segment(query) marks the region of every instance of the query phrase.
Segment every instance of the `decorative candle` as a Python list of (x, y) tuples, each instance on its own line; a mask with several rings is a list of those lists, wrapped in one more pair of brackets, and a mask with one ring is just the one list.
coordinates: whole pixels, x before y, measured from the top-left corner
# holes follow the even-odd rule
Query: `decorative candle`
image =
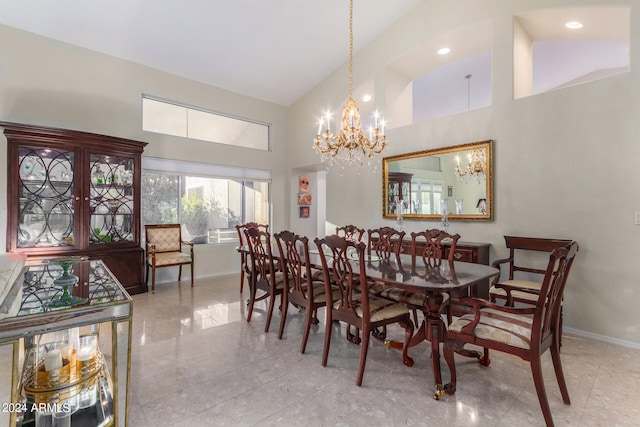
[(378, 111), (375, 111), (374, 115), (375, 121), (375, 128), (378, 129), (378, 121), (379, 115)]
[(326, 114), (327, 126), (327, 130), (330, 130), (330, 114), (329, 110)]
[(322, 130), (322, 126), (324, 122), (323, 119), (320, 119), (319, 123), (318, 132), (317, 134), (320, 135)]
[(70, 357), (72, 348), (71, 347), (69, 344), (65, 344), (60, 347), (60, 352), (62, 357), (67, 359)]
[(44, 360), (45, 370), (49, 372), (62, 368), (63, 364), (60, 350), (55, 349), (48, 352), (45, 356)]
[(87, 346), (86, 347), (82, 347), (78, 350), (77, 357), (77, 361), (86, 361), (92, 358), (94, 352), (91, 347)]

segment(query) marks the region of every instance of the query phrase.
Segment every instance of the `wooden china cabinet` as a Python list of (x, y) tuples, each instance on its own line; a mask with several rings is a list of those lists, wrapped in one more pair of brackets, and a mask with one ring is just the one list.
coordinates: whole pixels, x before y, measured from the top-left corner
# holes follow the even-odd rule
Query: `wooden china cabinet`
[(398, 172), (388, 172), (388, 199), (387, 204), (390, 214), (396, 214), (397, 205), (398, 201), (403, 203), (403, 213), (415, 213), (412, 205), (411, 194), (411, 182), (413, 174)]
[[(130, 294), (146, 292), (144, 281), (144, 252), (140, 245), (141, 155), (147, 143), (84, 132), (14, 123), (0, 122), (8, 142), (7, 252), (22, 252), (33, 259), (79, 255), (102, 260)], [(89, 290), (86, 283), (74, 289), (74, 294), (81, 296)]]

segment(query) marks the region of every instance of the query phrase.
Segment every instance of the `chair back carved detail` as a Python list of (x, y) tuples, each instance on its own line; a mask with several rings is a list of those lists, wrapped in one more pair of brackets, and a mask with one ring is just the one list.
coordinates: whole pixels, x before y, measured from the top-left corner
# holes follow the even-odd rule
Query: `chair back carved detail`
[[(421, 259), (425, 267), (435, 268), (440, 266), (444, 258), (451, 264), (453, 262), (453, 258), (460, 235), (458, 234), (453, 235), (439, 229), (428, 229), (424, 231), (411, 233), (411, 244), (412, 266), (415, 270), (417, 260)], [(447, 242), (448, 248), (442, 243)]]
[(399, 231), (391, 227), (382, 227), (375, 229), (370, 229), (367, 231), (368, 235), (368, 239), (367, 254), (370, 255), (373, 253), (384, 260), (389, 260), (392, 256), (396, 256), (398, 260), (402, 247), (402, 242), (405, 235), (405, 231)]
[(365, 230), (358, 227), (354, 225), (347, 225), (340, 227), (336, 227), (336, 235), (350, 239), (360, 242), (365, 232)]

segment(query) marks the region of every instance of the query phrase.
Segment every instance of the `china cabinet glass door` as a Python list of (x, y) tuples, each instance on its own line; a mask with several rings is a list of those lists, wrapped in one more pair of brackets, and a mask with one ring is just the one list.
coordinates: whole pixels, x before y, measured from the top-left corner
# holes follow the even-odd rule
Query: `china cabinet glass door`
[(134, 157), (111, 156), (98, 154), (90, 154), (90, 194), (89, 198), (90, 210), (90, 216), (89, 245), (109, 244), (126, 241), (133, 242), (135, 237), (134, 220)]
[(18, 240), (17, 244), (20, 248), (67, 246), (74, 244), (74, 168), (74, 152), (61, 150), (25, 147), (19, 147), (19, 181), (18, 185), (19, 205)]

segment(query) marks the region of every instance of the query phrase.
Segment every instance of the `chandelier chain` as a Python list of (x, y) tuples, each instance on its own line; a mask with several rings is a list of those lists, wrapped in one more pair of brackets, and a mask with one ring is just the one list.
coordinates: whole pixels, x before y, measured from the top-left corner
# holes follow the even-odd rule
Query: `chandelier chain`
[(353, 97), (352, 93), (353, 83), (353, 0), (350, 0), (350, 18), (349, 22), (350, 34), (349, 57), (349, 98), (352, 99)]

